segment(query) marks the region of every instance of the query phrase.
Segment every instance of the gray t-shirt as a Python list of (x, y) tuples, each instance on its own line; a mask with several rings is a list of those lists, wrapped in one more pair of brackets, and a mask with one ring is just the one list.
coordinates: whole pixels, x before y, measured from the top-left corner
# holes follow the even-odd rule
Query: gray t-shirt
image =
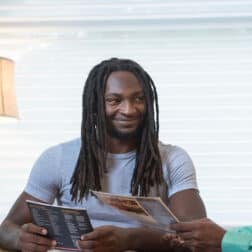
[[(52, 203), (56, 200), (59, 205), (75, 207), (86, 207), (92, 220), (93, 227), (102, 225), (113, 224), (121, 226), (136, 226), (136, 223), (129, 223), (129, 220), (125, 221), (122, 215), (118, 220), (122, 222), (114, 223), (106, 221), (112, 214), (114, 216), (118, 213), (108, 207), (103, 206), (92, 197), (90, 197), (82, 202), (78, 203), (71, 201), (70, 189), (71, 187), (70, 180), (72, 175), (78, 158), (80, 147), (80, 139), (76, 139), (71, 141), (57, 145), (46, 150), (35, 163), (33, 167), (25, 189), (25, 192), (45, 202)], [(176, 146), (169, 145), (165, 145), (160, 142), (159, 147), (162, 160), (164, 179), (166, 183), (158, 188), (152, 187), (150, 196), (160, 196), (166, 203), (169, 197), (177, 192), (187, 189), (197, 189), (197, 184), (194, 166), (188, 154), (182, 149)], [(109, 153), (107, 159), (107, 166), (108, 172), (102, 177), (102, 191), (122, 195), (130, 195), (130, 184), (135, 164), (135, 151), (121, 154), (113, 154)], [(91, 216), (96, 216), (95, 220)]]

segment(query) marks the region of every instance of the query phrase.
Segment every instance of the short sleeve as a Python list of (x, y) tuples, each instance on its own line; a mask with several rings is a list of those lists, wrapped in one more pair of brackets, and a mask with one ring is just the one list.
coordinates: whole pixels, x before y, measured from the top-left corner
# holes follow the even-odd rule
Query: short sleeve
[(52, 147), (45, 151), (41, 155), (38, 159), (33, 166), (27, 183), (24, 191), (33, 196), (43, 201), (51, 203), (53, 202), (56, 196), (58, 191), (59, 177), (59, 163), (60, 150), (56, 147)]
[(169, 150), (166, 155), (166, 170), (164, 175), (165, 175), (169, 190), (169, 197), (176, 193), (177, 192), (188, 189), (197, 189), (198, 191), (195, 168), (193, 163), (190, 157), (185, 150), (177, 146), (173, 146), (169, 148)]
[(245, 227), (241, 228), (235, 228), (227, 231), (224, 236), (222, 242), (222, 251), (225, 252), (243, 252), (252, 251), (252, 227)]

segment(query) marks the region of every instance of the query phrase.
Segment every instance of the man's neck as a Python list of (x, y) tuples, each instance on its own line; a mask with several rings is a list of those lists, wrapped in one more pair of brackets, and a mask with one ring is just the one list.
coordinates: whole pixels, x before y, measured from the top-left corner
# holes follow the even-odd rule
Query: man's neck
[(120, 139), (109, 137), (107, 138), (108, 142), (108, 152), (111, 153), (126, 153), (131, 151), (135, 149), (136, 149), (136, 139), (132, 139), (132, 138), (126, 140), (124, 139)]

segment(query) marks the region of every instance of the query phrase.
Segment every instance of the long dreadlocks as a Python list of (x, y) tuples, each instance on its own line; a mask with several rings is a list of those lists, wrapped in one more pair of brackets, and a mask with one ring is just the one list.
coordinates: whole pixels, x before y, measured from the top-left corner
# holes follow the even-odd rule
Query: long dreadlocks
[(163, 180), (163, 176), (161, 160), (158, 145), (159, 120), (158, 99), (156, 89), (153, 81), (146, 71), (138, 64), (132, 60), (113, 58), (103, 61), (94, 67), (90, 72), (85, 84), (83, 95), (82, 112), (81, 139), (81, 147), (76, 167), (71, 179), (72, 188), (71, 189), (72, 200), (81, 201), (83, 197), (88, 195), (89, 189), (101, 191), (101, 178), (106, 168), (107, 145), (106, 144), (106, 126), (105, 101), (104, 96), (108, 77), (112, 72), (121, 71), (127, 71), (133, 73), (142, 85), (145, 97), (146, 110), (138, 144), (136, 151), (136, 161), (131, 183), (131, 187), (130, 191), (132, 195), (136, 195), (147, 196), (150, 191), (151, 186), (161, 184)]

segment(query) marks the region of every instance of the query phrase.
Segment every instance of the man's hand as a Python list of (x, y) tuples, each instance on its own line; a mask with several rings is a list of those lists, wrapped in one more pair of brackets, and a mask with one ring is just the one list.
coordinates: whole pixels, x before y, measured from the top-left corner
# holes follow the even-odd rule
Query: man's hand
[(182, 222), (175, 224), (171, 224), (171, 228), (176, 231), (179, 236), (184, 240), (183, 246), (186, 246), (192, 248), (192, 251), (220, 251), (222, 239), (225, 233), (225, 230), (212, 221), (206, 218), (188, 222)]
[(80, 241), (76, 241), (79, 248), (83, 251), (88, 252), (119, 252), (124, 251), (128, 249), (127, 238), (127, 233), (128, 233), (126, 228), (121, 228), (113, 226), (102, 226), (95, 229), (94, 230), (94, 231), (89, 233), (82, 236)]
[(162, 238), (164, 243), (167, 244), (167, 247), (172, 248), (179, 248), (183, 247), (184, 243), (184, 240), (182, 238), (175, 234), (171, 233), (166, 233)]
[(18, 243), (17, 245), (20, 250), (27, 252), (31, 251), (46, 252), (47, 250), (55, 248), (57, 242), (46, 237), (47, 231), (46, 229), (35, 225), (31, 223), (29, 223), (21, 226), (20, 232), (19, 235)]

